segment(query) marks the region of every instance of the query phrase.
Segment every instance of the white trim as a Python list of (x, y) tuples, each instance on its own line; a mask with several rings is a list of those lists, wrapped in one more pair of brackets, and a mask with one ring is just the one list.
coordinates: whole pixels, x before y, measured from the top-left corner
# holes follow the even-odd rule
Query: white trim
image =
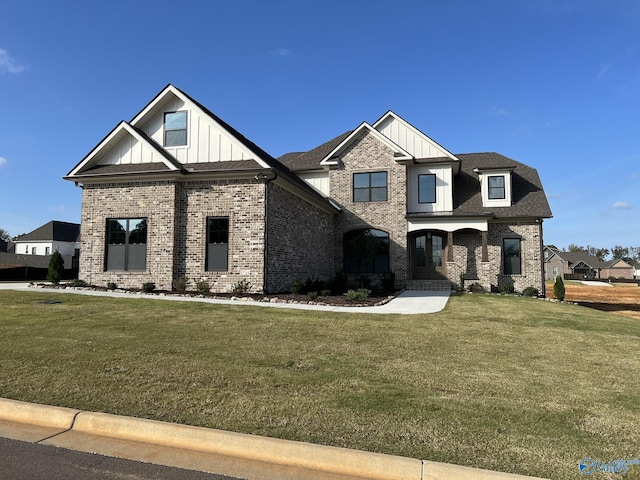
[(382, 123), (383, 123), (390, 117), (401, 123), (404, 127), (408, 129), (421, 138), (426, 142), (435, 148), (444, 152), (451, 159), (459, 161), (457, 157), (425, 134), (396, 114), (390, 110), (373, 124), (373, 128), (379, 131), (378, 129)]
[[(269, 164), (262, 159), (258, 154), (247, 147), (211, 116), (173, 85), (170, 84), (161, 92), (139, 113), (132, 119), (131, 124), (135, 126), (139, 123), (144, 121), (145, 117), (149, 114), (153, 112), (157, 105), (163, 101), (170, 92), (172, 94), (187, 105), (189, 109), (197, 110), (201, 115), (206, 117), (216, 124), (219, 129), (228, 139), (232, 139), (238, 143), (238, 147), (247, 152), (247, 157), (252, 158), (263, 168), (271, 168)], [(163, 147), (161, 148), (177, 148), (175, 147)]]
[(463, 229), (472, 229), (487, 232), (488, 230), (488, 220), (484, 218), (440, 218), (418, 219), (407, 219), (407, 233), (422, 230), (439, 230), (448, 232), (452, 232)]
[(360, 126), (353, 131), (350, 135), (331, 151), (319, 164), (323, 166), (329, 166), (338, 165), (338, 160), (334, 159), (336, 157), (364, 130), (366, 130), (373, 134), (377, 139), (386, 145), (395, 152), (399, 154), (399, 156), (394, 156), (394, 160), (397, 161), (412, 160), (413, 158), (411, 154), (399, 146), (366, 122), (363, 122)]
[[(123, 131), (125, 131), (139, 142), (155, 151), (159, 148), (162, 149), (162, 147), (157, 147), (142, 136), (130, 125), (126, 121), (121, 121), (111, 133), (104, 139), (86, 156), (84, 160), (73, 169), (66, 178), (75, 176), (86, 167), (92, 164), (92, 160)], [(158, 155), (163, 164), (173, 171), (177, 171), (179, 169), (173, 163), (168, 160), (158, 151)]]

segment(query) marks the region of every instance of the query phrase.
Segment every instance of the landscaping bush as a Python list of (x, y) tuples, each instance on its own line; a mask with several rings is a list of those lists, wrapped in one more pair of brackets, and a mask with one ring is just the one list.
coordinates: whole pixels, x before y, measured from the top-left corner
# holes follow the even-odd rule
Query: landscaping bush
[(331, 283), (330, 288), (334, 294), (339, 295), (347, 291), (348, 281), (347, 276), (339, 272), (334, 278)]
[(323, 296), (330, 296), (332, 293), (333, 292), (329, 289), (323, 289), (325, 290), (321, 290), (320, 295)]
[(53, 254), (50, 260), (48, 267), (48, 271), (46, 279), (51, 282), (55, 285), (58, 285), (61, 279), (64, 272), (64, 260), (61, 254), (56, 250)]
[(75, 287), (87, 287), (88, 285), (88, 283), (86, 281), (78, 279), (75, 279), (70, 282), (69, 283), (70, 286)]
[(538, 297), (539, 295), (539, 291), (537, 288), (530, 286), (531, 287), (527, 287), (522, 291), (523, 296), (532, 297)]
[(479, 283), (477, 282), (473, 282), (469, 287), (469, 291), (472, 293), (484, 293), (485, 291), (484, 287)]
[(156, 288), (156, 284), (153, 282), (146, 282), (142, 284), (142, 291), (146, 293), (150, 293), (154, 291)]
[(202, 294), (209, 293), (211, 288), (211, 285), (206, 280), (196, 281), (196, 288), (198, 292)]
[(235, 294), (242, 294), (246, 293), (250, 291), (252, 284), (247, 280), (242, 279), (235, 284), (234, 284), (232, 288), (232, 292)]
[(106, 288), (109, 290), (115, 290), (117, 288), (117, 284), (114, 282), (107, 282)]
[(301, 294), (304, 288), (304, 283), (303, 281), (298, 279), (294, 279), (291, 284), (290, 288), (290, 292), (293, 294)]
[(555, 298), (560, 301), (564, 301), (565, 297), (565, 288), (562, 276), (558, 275), (556, 278), (553, 289)]
[(179, 277), (173, 281), (173, 285), (174, 289), (180, 293), (185, 293), (187, 289), (188, 283), (188, 282), (187, 278), (183, 277)]
[(310, 291), (312, 292), (308, 292), (307, 295), (308, 296), (310, 300), (316, 300), (318, 296), (318, 292), (316, 291)]
[(349, 290), (346, 294), (347, 298), (351, 301), (360, 301), (366, 299), (371, 294), (371, 290), (364, 288), (359, 288), (361, 289), (353, 290)]
[(516, 291), (515, 290), (513, 283), (508, 282), (504, 282), (499, 285), (499, 292), (503, 294), (512, 294)]

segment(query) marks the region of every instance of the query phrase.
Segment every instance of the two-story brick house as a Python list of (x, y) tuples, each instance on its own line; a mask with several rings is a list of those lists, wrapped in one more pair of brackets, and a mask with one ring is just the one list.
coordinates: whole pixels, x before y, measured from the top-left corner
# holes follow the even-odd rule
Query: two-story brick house
[(510, 281), (518, 291), (532, 285), (544, 292), (542, 257), (542, 220), (552, 216), (536, 170), (496, 153), (454, 155), (391, 111), (373, 124), (363, 124), (308, 152), (287, 154), (276, 160), (181, 90), (169, 84), (129, 122), (120, 122), (65, 178), (83, 187), (81, 278), (93, 284), (115, 283), (124, 287), (137, 287), (148, 281), (169, 290), (174, 279), (207, 280), (215, 291), (228, 291), (239, 281), (250, 281), (254, 291), (274, 292), (287, 291), (294, 279), (315, 278), (328, 281), (340, 273), (355, 280), (365, 275), (374, 281), (393, 273), (398, 288), (440, 288), (476, 280), (488, 289)]

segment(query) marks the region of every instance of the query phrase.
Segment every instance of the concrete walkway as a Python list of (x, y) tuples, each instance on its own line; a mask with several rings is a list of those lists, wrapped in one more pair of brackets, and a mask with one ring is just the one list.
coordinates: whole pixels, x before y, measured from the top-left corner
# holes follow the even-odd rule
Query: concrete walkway
[(109, 291), (97, 291), (89, 290), (36, 288), (30, 287), (28, 282), (0, 282), (0, 289), (5, 289), (27, 291), (48, 291), (58, 293), (66, 293), (123, 298), (139, 298), (178, 301), (187, 301), (233, 305), (247, 305), (264, 307), (337, 312), (376, 314), (418, 314), (435, 313), (444, 309), (450, 296), (450, 292), (417, 291), (404, 291), (389, 302), (381, 306), (361, 307), (328, 306), (318, 305), (283, 303), (274, 303), (254, 301), (246, 301), (204, 298), (172, 295), (161, 295), (134, 293), (124, 293)]

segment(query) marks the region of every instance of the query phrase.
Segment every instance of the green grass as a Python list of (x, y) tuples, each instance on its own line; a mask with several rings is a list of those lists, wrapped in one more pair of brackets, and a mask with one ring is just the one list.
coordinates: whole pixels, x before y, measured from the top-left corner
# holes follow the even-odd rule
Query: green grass
[[(453, 296), (442, 313), (414, 316), (350, 314), (137, 299), (116, 299), (59, 293), (0, 291), (0, 397), (243, 432), (552, 478), (580, 478), (577, 465), (584, 456), (605, 461), (640, 458), (640, 323), (631, 319), (572, 305), (508, 296), (486, 295)], [(52, 298), (61, 304), (39, 304)]]

